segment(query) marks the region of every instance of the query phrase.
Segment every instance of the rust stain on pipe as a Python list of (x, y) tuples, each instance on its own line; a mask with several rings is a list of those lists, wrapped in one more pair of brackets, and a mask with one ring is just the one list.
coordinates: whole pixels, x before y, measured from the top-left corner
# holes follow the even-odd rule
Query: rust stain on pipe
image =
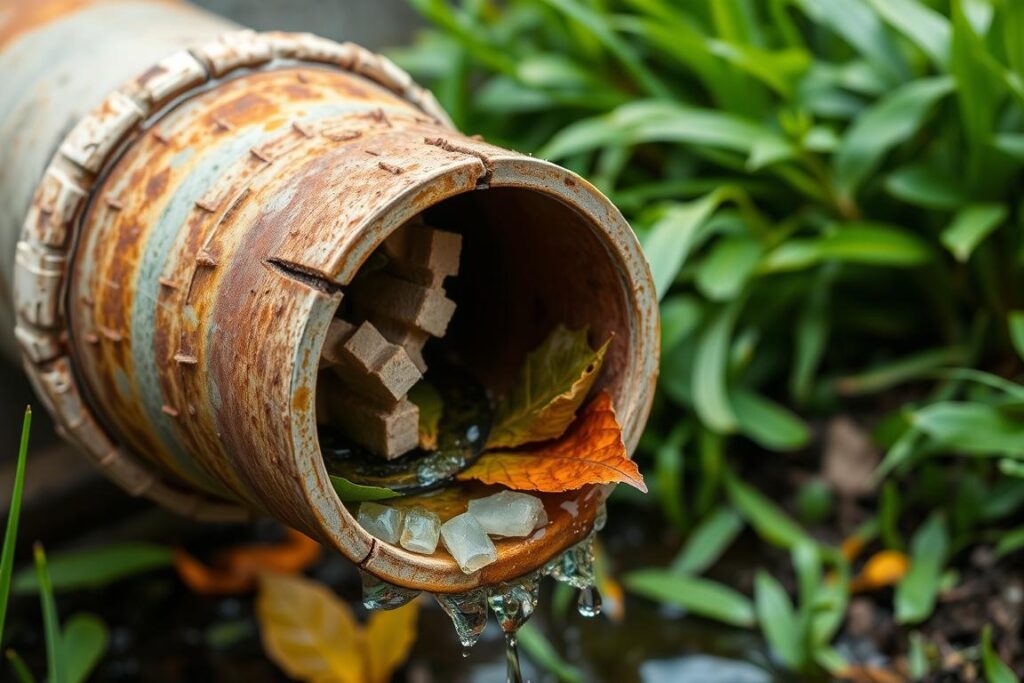
[[(36, 191), (19, 245), (15, 279), (18, 336), (30, 376), (66, 434), (127, 490), (201, 518), (238, 517), (248, 511), (269, 513), (331, 546), (376, 575), (398, 584), (446, 593), (520, 576), (587, 534), (587, 523), (610, 489), (592, 488), (566, 495), (582, 512), (576, 519), (548, 500), (553, 533), (545, 537), (501, 542), (501, 562), (466, 576), (445, 553), (422, 557), (374, 540), (359, 526), (333, 491), (320, 455), (315, 416), (316, 381), (321, 347), (348, 284), (364, 261), (393, 230), (423, 211), (459, 203), (480, 225), (461, 225), (468, 249), (465, 277), (491, 285), (461, 301), (476, 324), (508, 340), (477, 368), (498, 383), (553, 321), (592, 326), (596, 334), (618, 336), (601, 381), (612, 392), (631, 450), (649, 411), (657, 362), (657, 307), (645, 261), (625, 220), (597, 190), (568, 170), (458, 134), (434, 100), (393, 64), (352, 44), (339, 44), (307, 35), (242, 31), (169, 56), (111, 94), (67, 135)], [(466, 349), (488, 346), (461, 329)]]

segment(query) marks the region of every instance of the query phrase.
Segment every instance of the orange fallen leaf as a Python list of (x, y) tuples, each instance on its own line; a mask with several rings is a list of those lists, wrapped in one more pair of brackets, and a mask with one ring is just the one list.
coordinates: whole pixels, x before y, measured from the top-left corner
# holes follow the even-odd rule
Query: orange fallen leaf
[(854, 683), (906, 683), (907, 679), (899, 673), (891, 670), (878, 667), (863, 665), (851, 666), (838, 673), (838, 680)]
[(472, 466), (458, 475), (461, 480), (474, 479), (490, 484), (501, 484), (511, 489), (544, 492), (561, 492), (578, 489), (586, 485), (623, 482), (647, 493), (647, 488), (635, 462), (630, 460), (622, 440), (621, 429), (616, 419), (609, 394), (604, 391), (597, 395), (561, 439), (520, 450), (499, 450), (487, 452)]
[(842, 541), (840, 552), (847, 561), (853, 561), (863, 550), (867, 543), (865, 538), (857, 534), (853, 534)]
[(850, 585), (851, 592), (863, 592), (890, 586), (896, 584), (906, 575), (910, 565), (909, 558), (901, 552), (892, 550), (883, 550), (869, 558), (858, 575), (851, 580)]
[(324, 585), (306, 578), (264, 572), (260, 577), (256, 611), (266, 655), (291, 677), (309, 683), (388, 683), (395, 671), (407, 658), (416, 638), (419, 604), (415, 601), (395, 610), (372, 613), (364, 627), (358, 624), (348, 606)]
[(227, 549), (216, 554), (210, 565), (202, 563), (184, 550), (179, 548), (174, 550), (174, 565), (182, 581), (195, 593), (209, 595), (234, 594), (248, 592), (256, 587), (258, 576), (262, 570), (288, 574), (301, 572), (316, 562), (320, 555), (321, 545), (297, 531), (289, 529), (285, 542), (275, 545), (245, 545)]

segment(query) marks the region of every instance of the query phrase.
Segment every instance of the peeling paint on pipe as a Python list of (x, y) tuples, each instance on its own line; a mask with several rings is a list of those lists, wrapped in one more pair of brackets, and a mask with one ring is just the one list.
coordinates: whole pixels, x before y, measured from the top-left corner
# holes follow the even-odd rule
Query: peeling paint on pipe
[[(650, 408), (657, 365), (657, 306), (646, 263), (627, 224), (607, 199), (580, 177), (551, 164), (486, 144), (456, 132), (432, 97), (387, 60), (352, 44), (338, 44), (308, 35), (236, 31), (211, 39), (230, 25), (183, 5), (155, 2), (62, 3), (70, 12), (17, 29), (0, 27), (0, 70), (18, 84), (36, 80), (47, 87), (0, 94), (0, 149), (6, 149), (0, 197), (13, 213), (0, 216), (0, 237), (17, 257), (3, 266), (5, 292), (12, 292), (15, 336), (30, 377), (66, 436), (126, 490), (200, 519), (239, 519), (253, 512), (270, 514), (339, 550), (364, 568), (398, 585), (449, 593), (508, 579), (533, 569), (590, 531), (582, 525), (555, 519), (560, 533), (506, 547), (500, 562), (467, 577), (448, 556), (420, 556), (371, 539), (334, 494), (320, 455), (314, 410), (318, 361), (327, 328), (359, 266), (392, 231), (422, 211), (452, 211), (477, 222), (459, 226), (467, 242), (466, 272), (486, 295), (464, 305), (491, 338), (465, 336), (467, 349), (503, 342), (477, 369), (500, 378), (553, 321), (590, 325), (597, 335), (617, 335), (602, 382), (612, 391), (629, 449), (634, 447)], [(112, 49), (93, 59), (87, 44), (61, 45), (81, 22), (89, 23)], [(67, 79), (75, 82), (80, 101), (64, 102)], [(26, 134), (26, 115), (50, 107)], [(37, 53), (47, 47), (63, 56), (51, 64)], [(599, 488), (585, 502), (594, 508), (608, 492)], [(79, 67), (62, 50), (83, 50)]]

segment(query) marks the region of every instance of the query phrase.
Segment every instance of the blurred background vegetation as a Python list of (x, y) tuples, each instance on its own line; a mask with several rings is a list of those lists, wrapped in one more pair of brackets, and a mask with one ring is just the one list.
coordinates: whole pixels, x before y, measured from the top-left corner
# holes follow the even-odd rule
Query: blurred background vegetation
[[(434, 91), (461, 129), (565, 165), (592, 180), (630, 218), (650, 260), (662, 311), (662, 366), (656, 408), (638, 455), (655, 493), (647, 500), (619, 487), (611, 517), (657, 510), (648, 541), (682, 544), (676, 560), (625, 574), (627, 590), (730, 624), (761, 628), (777, 661), (803, 674), (849, 671), (850, 652), (834, 645), (858, 626), (915, 678), (942, 668), (953, 652), (963, 661), (954, 680), (1015, 680), (991, 655), (996, 650), (1022, 674), (1024, 503), (1024, 253), (1022, 247), (1024, 181), (1024, 2), (1004, 0), (410, 0), (434, 27), (393, 57)], [(714, 572), (729, 553), (743, 556), (742, 568)]]

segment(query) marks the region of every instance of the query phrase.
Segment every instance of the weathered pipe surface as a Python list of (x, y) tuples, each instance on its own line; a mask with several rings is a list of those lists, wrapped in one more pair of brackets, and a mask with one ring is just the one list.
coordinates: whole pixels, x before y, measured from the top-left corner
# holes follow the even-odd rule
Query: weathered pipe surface
[[(554, 323), (589, 324), (597, 336), (617, 335), (602, 382), (611, 392), (631, 450), (649, 411), (657, 365), (657, 309), (647, 267), (635, 239), (619, 212), (588, 182), (554, 165), (465, 137), (453, 130), (433, 98), (387, 60), (357, 47), (307, 35), (234, 31), (220, 20), (176, 2), (63, 2), (13, 3), (0, 4), (0, 245), (7, 256), (0, 279), (5, 304), (13, 303), (14, 333), (28, 373), (67, 437), (125, 489), (200, 519), (240, 519), (253, 512), (272, 515), (335, 548), (370, 572), (399, 585), (444, 592), (505, 580), (536, 568), (590, 531), (556, 504), (548, 508), (559, 534), (503, 544), (500, 562), (466, 576), (446, 554), (423, 557), (374, 540), (360, 527), (334, 493), (320, 455), (314, 409), (318, 362), (327, 328), (359, 266), (393, 229), (428, 208), (473, 214), (462, 229), (467, 245), (463, 275), (474, 285), (466, 300), (465, 348), (496, 347), (477, 364), (481, 374), (500, 378)], [(583, 521), (608, 492), (596, 488), (579, 494)]]

